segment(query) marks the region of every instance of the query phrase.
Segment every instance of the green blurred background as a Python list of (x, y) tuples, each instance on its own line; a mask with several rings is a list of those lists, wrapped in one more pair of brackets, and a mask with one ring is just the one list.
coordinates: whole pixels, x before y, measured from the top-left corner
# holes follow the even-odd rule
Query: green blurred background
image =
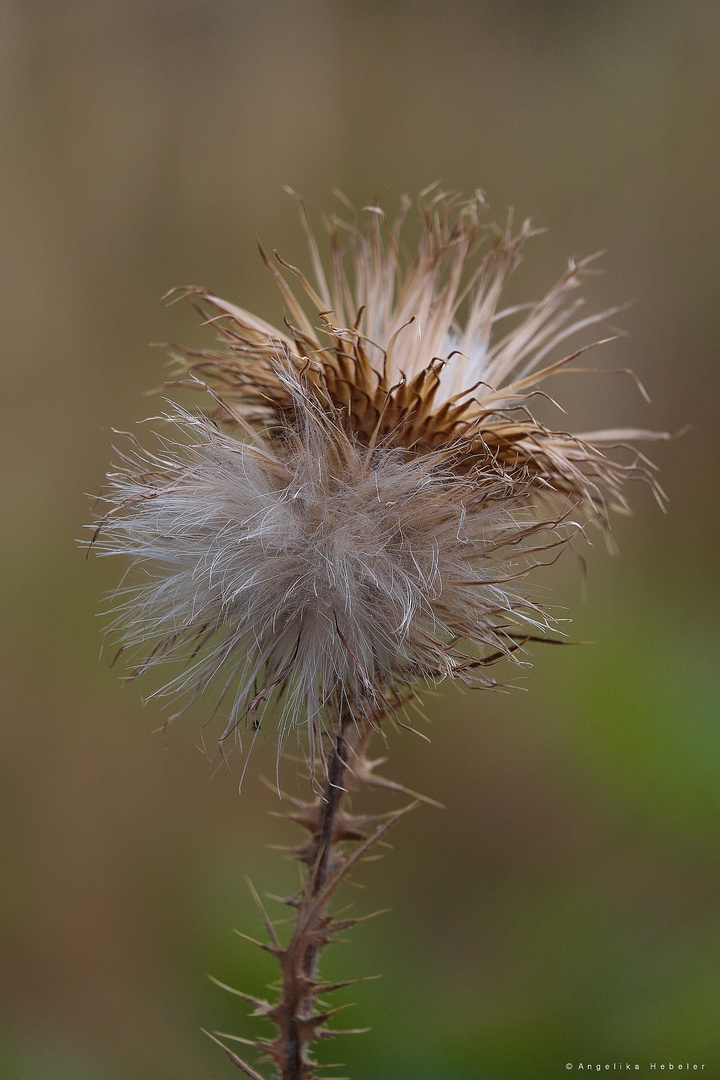
[(3, 261), (2, 622), (0, 1076), (5, 1080), (214, 1080), (239, 1074), (199, 1031), (200, 1025), (249, 1035), (258, 1030), (242, 1005), (207, 982), (206, 972), (253, 992), (273, 977), (272, 965), (230, 930), (261, 931), (243, 876), (270, 893), (293, 888), (296, 868), (266, 846), (288, 841), (290, 828), (266, 813), (279, 806), (259, 780), (275, 768), (271, 733), (256, 752), (241, 796), (237, 768), (215, 770), (198, 751), (199, 716), (154, 735), (163, 714), (98, 660), (102, 598), (121, 570), (75, 548), (110, 459), (109, 428), (127, 428), (159, 406), (141, 395), (163, 380), (163, 356), (149, 341), (207, 342), (191, 311), (159, 301), (173, 284), (202, 284), (274, 321), (281, 307), (254, 248), (254, 232), (295, 262), (305, 259), (300, 229), (285, 183), (304, 194), (316, 223), (336, 185), (360, 206), (387, 187), (386, 206), (436, 180), (464, 192), (484, 188), (497, 219), (512, 205), (550, 230), (532, 243), (514, 288), (518, 297), (537, 298), (560, 273), (568, 256), (608, 250), (587, 292), (592, 307), (635, 300), (621, 320), (629, 335), (596, 355), (599, 364), (636, 368), (654, 400), (649, 407), (622, 376), (562, 383), (572, 428), (630, 423), (690, 432), (654, 450), (671, 503), (665, 518), (645, 491), (634, 492), (635, 517), (617, 523), (621, 557), (609, 559), (601, 542), (590, 551), (586, 600), (571, 559), (546, 578), (574, 618), (573, 636), (593, 645), (535, 651), (535, 664), (512, 694), (445, 694), (431, 702), (431, 746), (405, 733), (389, 734), (390, 773), (448, 805), (445, 811), (422, 808), (395, 828), (393, 854), (359, 872), (365, 891), (350, 891), (358, 913), (391, 907), (327, 956), (327, 974), (385, 976), (356, 989), (350, 1020), (373, 1031), (330, 1047), (355, 1080), (510, 1080), (566, 1076), (565, 1062), (704, 1061), (706, 1076), (720, 1077), (720, 725), (718, 662), (718, 177), (720, 169), (720, 7), (715, 0), (529, 0), (513, 3), (194, 0), (4, 0), (0, 6)]

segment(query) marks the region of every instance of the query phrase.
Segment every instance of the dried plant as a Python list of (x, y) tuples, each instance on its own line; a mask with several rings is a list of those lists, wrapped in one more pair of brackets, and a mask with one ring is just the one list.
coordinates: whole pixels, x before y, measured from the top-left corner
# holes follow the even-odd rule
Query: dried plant
[[(329, 221), (330, 258), (327, 272), (301, 202), (314, 280), (280, 258), (261, 255), (276, 279), (286, 310), (283, 331), (200, 288), (181, 289), (219, 334), (220, 347), (207, 351), (175, 350), (176, 384), (205, 391), (212, 403), (206, 412), (191, 413), (172, 406), (154, 453), (131, 438), (105, 493), (108, 508), (93, 537), (99, 551), (126, 556), (144, 572), (117, 592), (113, 629), (143, 656), (133, 675), (179, 657), (187, 663), (159, 692), (194, 699), (211, 695), (213, 715), (223, 711), (222, 748), (262, 726), (270, 712), (279, 717), (280, 746), (292, 731), (304, 744), (315, 796), (309, 803), (290, 798), (290, 817), (309, 830), (310, 840), (294, 852), (306, 869), (304, 887), (286, 901), (297, 910), (293, 933), (284, 945), (264, 910), (270, 949), (280, 963), (282, 978), (275, 1002), (247, 999), (277, 1026), (275, 1038), (254, 1041), (284, 1080), (312, 1080), (318, 1068), (310, 1044), (333, 1033), (322, 997), (336, 987), (321, 983), (317, 968), (321, 951), (335, 933), (353, 922), (328, 913), (337, 886), (407, 807), (387, 816), (352, 815), (346, 793), (366, 786), (405, 790), (380, 776), (365, 750), (372, 733), (414, 701), (417, 688), (449, 678), (480, 686), (495, 686), (486, 669), (502, 659), (517, 659), (529, 640), (546, 640), (554, 622), (529, 591), (528, 573), (554, 558), (592, 523), (610, 535), (610, 511), (627, 512), (624, 481), (640, 478), (663, 500), (650, 464), (630, 443), (659, 435), (637, 429), (576, 435), (553, 430), (536, 420), (530, 408), (544, 381), (566, 370), (588, 345), (557, 358), (563, 341), (609, 318), (616, 309), (581, 317), (582, 298), (574, 297), (591, 260), (574, 263), (540, 302), (501, 309), (504, 287), (532, 230), (528, 221), (516, 232), (485, 227), (482, 197), (465, 202), (432, 189), (418, 199), (418, 254), (404, 257), (401, 232), (409, 201), (392, 224), (376, 205), (359, 218)], [(251, 1078), (261, 1074), (222, 1043), (229, 1057)]]

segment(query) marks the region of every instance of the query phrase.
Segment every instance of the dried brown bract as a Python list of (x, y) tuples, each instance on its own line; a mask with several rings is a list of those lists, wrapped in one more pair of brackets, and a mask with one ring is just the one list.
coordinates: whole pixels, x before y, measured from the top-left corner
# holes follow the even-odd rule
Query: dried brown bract
[(503, 230), (483, 225), (486, 207), (481, 194), (466, 202), (433, 191), (418, 200), (417, 213), (420, 233), (416, 255), (402, 257), (402, 230), (411, 204), (407, 199), (392, 224), (378, 206), (366, 207), (366, 221), (330, 220), (330, 268), (325, 270), (303, 204), (299, 200), (315, 281), (276, 254), (274, 261), (259, 250), (277, 282), (287, 312), (283, 331), (202, 289), (181, 290), (218, 329), (224, 351), (179, 351), (177, 361), (194, 378), (183, 385), (212, 386), (232, 408), (232, 417), (254, 424), (274, 424), (293, 407), (283, 374), (283, 361), (303, 376), (320, 401), (342, 414), (344, 427), (363, 446), (401, 447), (418, 455), (453, 445), (457, 450), (455, 470), (466, 472), (491, 465), (513, 480), (532, 481), (536, 491), (565, 495), (607, 529), (609, 510), (628, 510), (621, 488), (627, 478), (641, 478), (657, 489), (647, 462), (631, 447), (624, 465), (600, 449), (658, 435), (640, 429), (599, 431), (582, 435), (550, 430), (533, 417), (530, 404), (544, 381), (568, 368), (591, 344), (557, 357), (561, 343), (617, 313), (616, 308), (581, 317), (584, 299), (576, 294), (594, 256), (570, 265), (541, 301), (503, 309), (503, 290), (534, 230), (528, 220), (513, 234), (512, 216)]

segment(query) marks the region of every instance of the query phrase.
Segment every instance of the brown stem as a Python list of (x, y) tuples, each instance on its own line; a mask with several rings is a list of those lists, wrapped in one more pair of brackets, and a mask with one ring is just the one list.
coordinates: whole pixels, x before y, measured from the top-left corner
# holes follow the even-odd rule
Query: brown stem
[(328, 764), (326, 789), (323, 796), (324, 806), (321, 831), (317, 841), (318, 853), (316, 869), (311, 878), (311, 895), (315, 896), (325, 884), (332, 846), (336, 817), (346, 791), (343, 785), (344, 772), (347, 766), (346, 757), (346, 732), (353, 720), (346, 718), (337, 737), (335, 745)]
[[(279, 1080), (317, 1080), (317, 1067), (309, 1045), (316, 1040), (347, 1033), (329, 1029), (327, 1022), (333, 1012), (320, 1003), (322, 996), (349, 983), (321, 984), (317, 972), (322, 951), (336, 933), (351, 926), (356, 919), (338, 919), (327, 912), (332, 896), (344, 878), (405, 812), (423, 798), (397, 784), (374, 773), (377, 762), (368, 761), (365, 751), (370, 737), (377, 724), (345, 714), (342, 719), (328, 755), (322, 792), (311, 804), (286, 796), (293, 810), (287, 815), (310, 831), (309, 842), (295, 849), (295, 856), (307, 867), (307, 877), (302, 891), (285, 901), (296, 909), (296, 920), (288, 943), (283, 947), (269, 918), (260, 904), (271, 942), (263, 947), (277, 957), (282, 973), (280, 998), (273, 1004), (233, 990), (255, 1006), (254, 1014), (274, 1021), (277, 1031), (274, 1040), (258, 1039), (253, 1043), (275, 1066)], [(344, 805), (347, 791), (365, 786), (411, 795), (412, 803), (388, 814), (354, 814)], [(229, 1058), (252, 1080), (263, 1080), (258, 1072), (221, 1043)], [(354, 842), (355, 847), (348, 852), (343, 845)]]
[(304, 896), (299, 905), (295, 930), (285, 952), (293, 958), (299, 953), (299, 972), (292, 965), (289, 970), (283, 965), (283, 998), (295, 1005), (288, 1021), (286, 1054), (282, 1069), (282, 1080), (309, 1080), (311, 1073), (304, 1053), (303, 1024), (313, 1012), (315, 995), (312, 991), (320, 955), (327, 940), (323, 930), (328, 899), (324, 903), (308, 905), (308, 900), (314, 900), (325, 886), (333, 861), (333, 850), (336, 839), (338, 817), (346, 791), (343, 783), (348, 765), (348, 754), (353, 753), (357, 756), (369, 738), (370, 728), (365, 724), (362, 729), (351, 717), (345, 715), (327, 764), (326, 779), (320, 805), (319, 826), (308, 849), (301, 856), (309, 865), (309, 875)]
[[(309, 892), (312, 897), (316, 897), (325, 884), (330, 864), (337, 817), (346, 791), (343, 786), (343, 780), (346, 767), (346, 722), (337, 736), (334, 751), (328, 764), (326, 789), (323, 796), (324, 806), (322, 817), (321, 830), (316, 842), (317, 854), (314, 860), (316, 867), (309, 880)], [(306, 977), (314, 977), (320, 950), (317, 943), (309, 944), (304, 961), (304, 970)]]

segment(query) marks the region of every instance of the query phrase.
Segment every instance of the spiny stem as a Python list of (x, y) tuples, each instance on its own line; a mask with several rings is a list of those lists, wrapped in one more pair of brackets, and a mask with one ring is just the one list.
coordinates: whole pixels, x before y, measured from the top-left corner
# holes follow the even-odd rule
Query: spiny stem
[[(287, 815), (311, 833), (308, 842), (295, 848), (294, 855), (306, 868), (306, 880), (300, 892), (286, 900), (297, 912), (289, 942), (283, 947), (257, 893), (253, 891), (271, 940), (268, 944), (256, 943), (276, 956), (281, 968), (280, 998), (272, 1004), (226, 987), (255, 1006), (253, 1015), (269, 1018), (277, 1027), (274, 1039), (255, 1039), (254, 1044), (276, 1068), (278, 1080), (316, 1080), (318, 1067), (309, 1048), (314, 1041), (352, 1032), (330, 1029), (327, 1022), (336, 1011), (319, 1003), (322, 996), (350, 982), (324, 983), (318, 978), (318, 964), (323, 950), (336, 933), (357, 923), (357, 918), (336, 918), (328, 913), (329, 904), (339, 885), (405, 811), (414, 807), (423, 799), (394, 782), (376, 775), (373, 769), (385, 759), (370, 761), (365, 754), (368, 741), (379, 723), (357, 718), (348, 711), (340, 720), (326, 760), (322, 790), (311, 803), (285, 795), (292, 808)], [(348, 791), (367, 786), (412, 795), (412, 801), (406, 806), (385, 814), (354, 814), (343, 804)], [(259, 1077), (256, 1071), (225, 1046), (229, 1058), (250, 1076)], [(356, 845), (349, 852), (343, 849), (345, 842)]]
[[(328, 763), (326, 787), (323, 796), (324, 806), (321, 831), (317, 839), (318, 852), (315, 871), (310, 876), (310, 895), (314, 897), (321, 891), (326, 881), (332, 850), (337, 814), (346, 791), (342, 784), (347, 763), (345, 757), (347, 752), (346, 743), (346, 729), (350, 721), (346, 719), (337, 737), (333, 752)], [(306, 969), (308, 974), (314, 973), (314, 967), (317, 957), (317, 949), (308, 951)]]
[[(306, 994), (302, 990), (313, 985), (318, 962), (324, 943), (320, 932), (328, 900), (311, 913), (305, 911), (307, 903), (305, 899), (300, 903), (295, 929), (287, 948), (288, 955), (295, 955), (295, 945), (301, 945), (310, 936), (310, 940), (302, 953), (300, 972), (283, 970), (283, 997), (289, 994), (299, 1008), (293, 1009), (294, 1015), (288, 1025), (288, 1042), (286, 1059), (283, 1067), (282, 1080), (303, 1080), (311, 1075), (306, 1069), (307, 1062), (303, 1062), (303, 1041), (299, 1030), (301, 1023), (312, 1013), (315, 993)], [(337, 818), (346, 791), (343, 785), (352, 729), (360, 736), (360, 729), (350, 716), (345, 715), (327, 765), (327, 777), (323, 793), (321, 825), (308, 854), (310, 870), (305, 892), (307, 899), (315, 899), (322, 890), (328, 876), (334, 844)], [(371, 731), (367, 726), (362, 736), (352, 740), (364, 746)], [(297, 982), (302, 984), (301, 995), (305, 1001), (297, 1001)], [(357, 755), (361, 747), (357, 745), (352, 748)]]
[(327, 782), (324, 798), (325, 808), (323, 813), (321, 834), (318, 838), (319, 856), (315, 873), (313, 877), (311, 892), (313, 896), (321, 890), (325, 882), (332, 845), (336, 815), (340, 807), (345, 790), (342, 785), (343, 778), (346, 767), (346, 731), (349, 721), (345, 720), (337, 739), (329, 764)]

